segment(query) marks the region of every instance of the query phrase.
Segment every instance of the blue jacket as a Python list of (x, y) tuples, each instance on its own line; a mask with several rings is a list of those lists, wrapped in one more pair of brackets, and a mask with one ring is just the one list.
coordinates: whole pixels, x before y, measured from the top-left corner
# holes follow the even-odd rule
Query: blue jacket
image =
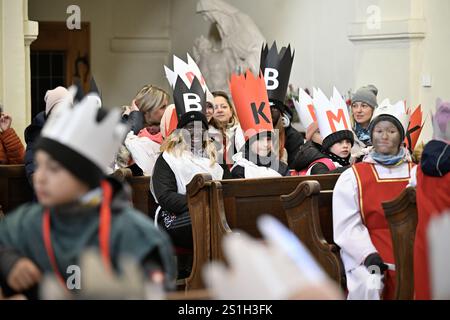
[(27, 178), (31, 186), (32, 184), (31, 177), (35, 170), (34, 159), (34, 145), (39, 136), (47, 118), (44, 111), (42, 111), (36, 115), (32, 122), (25, 130), (24, 135), (25, 141), (27, 145), (25, 155), (25, 166)]

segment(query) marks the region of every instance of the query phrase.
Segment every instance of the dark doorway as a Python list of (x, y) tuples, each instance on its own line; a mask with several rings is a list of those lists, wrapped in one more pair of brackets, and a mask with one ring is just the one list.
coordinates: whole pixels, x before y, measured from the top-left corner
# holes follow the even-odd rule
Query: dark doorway
[(75, 69), (76, 62), (82, 57), (89, 65), (90, 61), (90, 24), (86, 22), (82, 23), (80, 30), (69, 30), (66, 25), (66, 22), (44, 22), (40, 21), (38, 39), (32, 43), (30, 55), (31, 79), (31, 89), (32, 117), (45, 109), (45, 103), (44, 98), (47, 90), (53, 89), (58, 86), (69, 87), (74, 81), (74, 77), (77, 72)]
[(58, 86), (66, 86), (66, 53), (63, 51), (32, 51), (30, 60), (31, 64), (31, 90), (32, 112), (33, 117), (42, 110), (45, 110), (45, 103), (44, 99), (46, 91), (54, 88)]

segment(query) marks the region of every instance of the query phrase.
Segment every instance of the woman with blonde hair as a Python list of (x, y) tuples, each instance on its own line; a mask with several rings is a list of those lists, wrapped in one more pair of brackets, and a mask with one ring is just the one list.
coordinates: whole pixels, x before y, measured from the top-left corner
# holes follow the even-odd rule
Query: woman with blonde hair
[(145, 85), (137, 94), (131, 103), (131, 107), (127, 106), (123, 107), (124, 111), (122, 116), (130, 125), (131, 132), (127, 135), (125, 142), (125, 146), (122, 146), (116, 160), (116, 167), (127, 167), (131, 169), (134, 176), (150, 175), (156, 160), (157, 153), (163, 140), (160, 130), (160, 122), (169, 101), (169, 95), (164, 90), (152, 85)]
[[(156, 162), (152, 178), (152, 191), (160, 207), (158, 220), (162, 226), (169, 234), (176, 248), (192, 249), (192, 230), (186, 195), (186, 187), (196, 175), (206, 173), (211, 175), (214, 180), (220, 180), (223, 176), (223, 170), (217, 162), (217, 155), (213, 143), (209, 140), (207, 132), (208, 128), (207, 120), (205, 115), (206, 103), (199, 81), (195, 78), (190, 89), (181, 79), (174, 89), (174, 96), (176, 111), (178, 118), (177, 130), (173, 131), (164, 141), (161, 147), (161, 153)], [(203, 112), (192, 110), (189, 99), (184, 99), (185, 92), (198, 96)]]
[(128, 121), (134, 134), (138, 135), (142, 129), (146, 129), (150, 135), (155, 135), (159, 133), (160, 121), (170, 98), (168, 93), (162, 89), (152, 85), (145, 85), (137, 94), (133, 100), (130, 107), (126, 107), (123, 115)]

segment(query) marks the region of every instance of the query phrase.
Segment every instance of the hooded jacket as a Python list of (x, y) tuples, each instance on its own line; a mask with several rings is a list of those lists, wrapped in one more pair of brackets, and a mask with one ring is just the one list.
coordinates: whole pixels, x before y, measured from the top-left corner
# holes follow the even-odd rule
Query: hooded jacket
[(436, 140), (432, 140), (426, 145), (422, 154), (421, 163), (421, 167), (424, 174), (429, 176), (436, 177), (441, 177), (447, 174), (450, 170), (450, 145), (444, 142)]
[(5, 164), (9, 165), (14, 164), (22, 164), (24, 161), (24, 148), (22, 143), (20, 139), (12, 128), (8, 128), (8, 129), (0, 134), (0, 164)]
[(31, 178), (35, 170), (34, 159), (34, 145), (40, 135), (42, 129), (45, 124), (47, 118), (44, 110), (36, 115), (31, 124), (25, 129), (24, 136), (26, 144), (27, 144), (25, 154), (25, 164), (26, 174), (31, 186), (32, 184)]
[[(156, 229), (150, 219), (140, 212), (133, 209), (130, 205), (130, 189), (114, 179), (109, 178), (108, 182), (113, 186), (113, 197), (110, 205), (112, 214), (110, 240), (110, 256), (112, 265), (116, 271), (120, 271), (120, 258), (125, 255), (136, 260), (145, 274), (155, 269), (155, 264), (164, 271), (168, 287), (175, 278), (175, 270), (173, 264), (171, 242), (166, 234)], [(44, 244), (42, 230), (42, 223), (44, 208), (39, 204), (25, 204), (10, 214), (0, 222), (0, 282), (5, 291), (11, 293), (11, 289), (6, 286), (6, 280), (15, 263), (21, 258), (25, 257), (33, 261), (43, 273), (48, 272), (53, 272)], [(51, 208), (50, 213), (54, 253), (61, 273), (65, 277), (69, 277), (64, 271), (71, 265), (78, 265), (80, 256), (84, 250), (90, 247), (98, 247), (99, 206), (85, 205), (74, 203), (63, 207)]]
[[(300, 147), (298, 152), (293, 162), (292, 161), (292, 166), (295, 170), (299, 172), (303, 170), (308, 169), (311, 163), (317, 160), (330, 157), (323, 153), (320, 145), (315, 143), (312, 141), (308, 141)], [(316, 163), (311, 170), (312, 175), (320, 174), (337, 173), (341, 173), (349, 167), (340, 167), (332, 171), (330, 171), (326, 165), (322, 163)]]

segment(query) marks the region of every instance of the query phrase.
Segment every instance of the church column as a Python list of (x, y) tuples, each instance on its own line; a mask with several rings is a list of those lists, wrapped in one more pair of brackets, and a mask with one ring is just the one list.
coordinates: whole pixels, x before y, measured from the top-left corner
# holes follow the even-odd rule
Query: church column
[(24, 130), (31, 120), (30, 61), (30, 51), (29, 47), (33, 40), (37, 38), (38, 28), (37, 22), (28, 21), (28, 9), (27, 0), (0, 0), (0, 24), (1, 22), (0, 34), (0, 101), (3, 105), (6, 112), (12, 116), (14, 129), (22, 139)]
[(28, 0), (24, 0), (24, 8), (23, 10), (25, 19), (24, 20), (24, 33), (25, 55), (25, 85), (26, 111), (25, 109), (26, 115), (27, 123), (31, 123), (31, 77), (30, 54), (30, 47), (33, 41), (37, 39), (39, 31), (38, 22), (28, 20)]

